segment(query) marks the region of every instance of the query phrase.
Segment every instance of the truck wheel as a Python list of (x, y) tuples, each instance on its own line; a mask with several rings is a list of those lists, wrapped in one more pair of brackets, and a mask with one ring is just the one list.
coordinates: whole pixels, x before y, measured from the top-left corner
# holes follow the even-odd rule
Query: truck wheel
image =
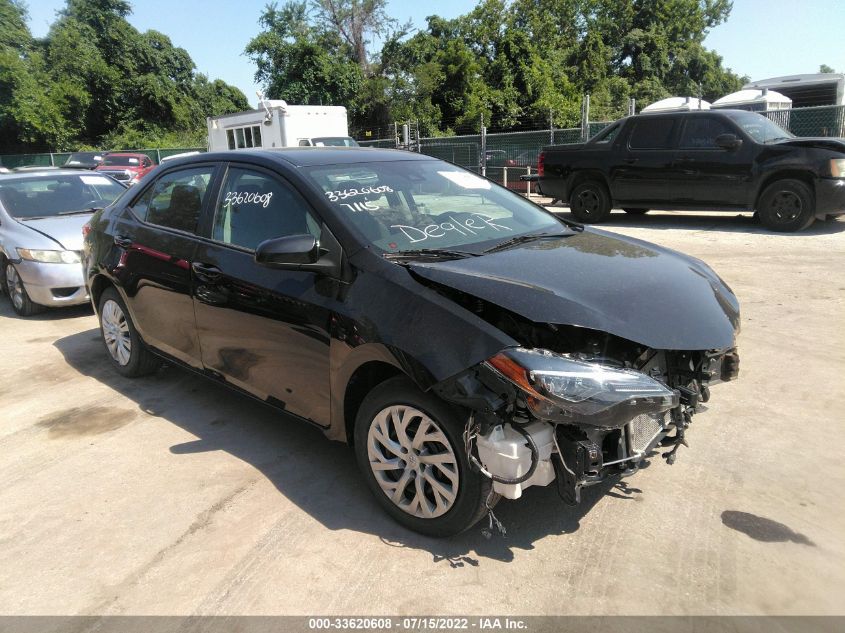
[(570, 200), (570, 209), (574, 217), (579, 221), (585, 223), (598, 223), (604, 221), (609, 215), (611, 210), (610, 197), (604, 185), (596, 181), (587, 181), (577, 186), (572, 192)]
[(355, 421), (354, 448), (358, 464), (371, 491), (384, 510), (399, 523), (410, 529), (430, 536), (443, 537), (460, 533), (475, 524), (486, 513), (486, 502), (491, 504), (498, 500), (490, 480), (470, 468), (462, 435), (464, 419), (459, 411), (431, 394), (422, 392), (407, 377), (401, 376), (380, 383), (364, 399)]
[(628, 214), (635, 215), (643, 215), (648, 213), (649, 209), (637, 208), (624, 208), (623, 211)]
[(815, 204), (811, 190), (803, 182), (793, 179), (783, 179), (770, 184), (759, 197), (757, 208), (757, 212), (763, 225), (770, 230), (780, 232), (793, 232), (805, 229), (811, 225), (815, 219)]

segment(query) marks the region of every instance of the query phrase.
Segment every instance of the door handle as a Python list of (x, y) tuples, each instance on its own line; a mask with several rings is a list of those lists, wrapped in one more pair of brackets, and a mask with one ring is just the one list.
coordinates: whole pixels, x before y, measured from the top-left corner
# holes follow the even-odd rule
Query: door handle
[(198, 262), (194, 262), (191, 266), (192, 269), (197, 276), (208, 281), (213, 281), (220, 277), (222, 271), (215, 266)]
[(125, 249), (130, 249), (134, 242), (132, 238), (122, 235), (116, 235), (113, 240), (115, 245)]
[(639, 160), (636, 158), (626, 158), (622, 161), (625, 163), (630, 165), (634, 164)]

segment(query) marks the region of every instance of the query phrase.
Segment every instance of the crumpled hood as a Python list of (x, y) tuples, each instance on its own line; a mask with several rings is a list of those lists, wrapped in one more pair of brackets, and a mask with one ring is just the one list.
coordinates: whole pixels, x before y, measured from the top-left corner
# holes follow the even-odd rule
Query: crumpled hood
[[(60, 245), (66, 250), (78, 251), (82, 250), (83, 244), (82, 226), (91, 218), (92, 214), (79, 214), (81, 215), (61, 216), (31, 220), (22, 220), (18, 223), (40, 234), (45, 238), (49, 238)], [(55, 248), (53, 244), (43, 246), (43, 248)], [(42, 248), (34, 244), (32, 248)], [(27, 246), (22, 244), (23, 248)]]
[(784, 145), (800, 147), (821, 148), (836, 151), (845, 154), (845, 139), (841, 138), (823, 137), (800, 137), (792, 139), (785, 139), (772, 144), (778, 146)]
[(705, 264), (699, 260), (653, 244), (588, 228), (569, 237), (534, 241), (507, 250), (478, 257), (442, 262), (413, 262), (410, 266), (411, 271), (424, 279), (459, 290), (516, 313), (534, 322), (572, 325), (603, 331), (655, 349), (684, 350), (724, 349), (734, 346), (739, 319), (739, 303), (729, 287)]

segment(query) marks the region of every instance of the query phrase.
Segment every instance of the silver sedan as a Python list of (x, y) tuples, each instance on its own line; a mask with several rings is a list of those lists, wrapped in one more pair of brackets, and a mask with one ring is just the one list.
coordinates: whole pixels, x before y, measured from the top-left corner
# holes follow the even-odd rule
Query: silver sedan
[(77, 170), (45, 170), (0, 175), (0, 279), (16, 313), (27, 317), (46, 308), (81, 304), (88, 301), (80, 258), (83, 238), (82, 228), (96, 209), (107, 206), (126, 190), (123, 186), (107, 176), (93, 173), (81, 173)]

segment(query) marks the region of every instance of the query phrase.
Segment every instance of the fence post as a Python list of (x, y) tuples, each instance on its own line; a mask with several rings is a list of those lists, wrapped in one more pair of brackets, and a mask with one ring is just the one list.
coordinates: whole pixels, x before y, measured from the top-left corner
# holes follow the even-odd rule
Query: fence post
[(629, 101), (628, 115), (631, 116), (636, 114), (636, 99), (634, 98), (630, 98)]
[(54, 157), (53, 153), (51, 151), (50, 156), (50, 164), (51, 166), (55, 166)]
[(159, 149), (156, 149), (156, 152), (157, 164), (161, 164), (161, 154)]
[(584, 95), (582, 106), (581, 127), (581, 138), (582, 142), (586, 142), (589, 137), (589, 121), (590, 99), (590, 93)]
[(508, 186), (508, 167), (504, 165), (503, 170), (503, 185), (506, 189)]
[[(531, 196), (531, 184), (529, 179), (526, 183), (527, 188), (526, 191), (526, 197), (530, 198)], [(530, 176), (531, 174), (531, 168), (529, 165), (527, 168), (527, 175)]]
[(553, 110), (550, 109), (549, 114), (549, 120), (550, 144), (554, 145), (554, 133), (553, 114)]
[(480, 170), (482, 176), (486, 176), (486, 128), (484, 125), (484, 116), (483, 111), (481, 115), (480, 140)]

